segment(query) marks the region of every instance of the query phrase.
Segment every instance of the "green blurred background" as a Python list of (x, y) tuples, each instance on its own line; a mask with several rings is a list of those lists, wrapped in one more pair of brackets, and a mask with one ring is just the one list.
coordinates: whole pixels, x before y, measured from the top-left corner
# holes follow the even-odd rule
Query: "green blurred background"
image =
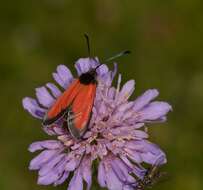
[[(73, 70), (73, 64), (78, 58), (87, 56), (85, 41), (83, 37), (84, 31), (90, 34), (93, 53), (101, 58), (108, 57), (124, 49), (130, 49), (133, 53), (129, 56), (119, 59), (119, 70), (123, 75), (123, 82), (134, 77), (136, 81), (136, 89), (133, 98), (149, 88), (157, 88), (161, 91), (158, 99), (169, 101), (173, 106), (174, 111), (170, 113), (167, 124), (156, 124), (150, 129), (151, 139), (162, 147), (168, 155), (168, 163), (163, 169), (169, 173), (169, 178), (152, 189), (177, 190), (203, 190), (203, 164), (202, 160), (203, 152), (202, 134), (203, 130), (203, 117), (202, 113), (203, 99), (203, 0), (153, 0), (134, 1), (120, 0), (74, 0), (17, 0), (1, 1), (0, 8), (0, 101), (1, 108), (0, 113), (1, 120), (0, 133), (0, 190), (10, 190), (14, 189), (27, 190), (66, 190), (67, 183), (59, 187), (39, 186), (35, 183), (37, 178), (36, 172), (29, 172), (28, 167), (29, 162), (34, 155), (28, 152), (27, 148), (31, 142), (50, 138), (40, 130), (40, 121), (33, 118), (22, 109), (21, 101), (24, 96), (34, 96), (34, 88), (42, 85), (49, 81), (53, 81), (51, 74), (58, 64), (66, 64)], [(95, 184), (92, 189), (100, 189)]]

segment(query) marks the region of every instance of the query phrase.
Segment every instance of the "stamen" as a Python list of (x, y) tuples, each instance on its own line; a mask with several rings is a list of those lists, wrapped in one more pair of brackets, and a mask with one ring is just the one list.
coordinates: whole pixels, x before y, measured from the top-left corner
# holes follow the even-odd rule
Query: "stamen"
[(121, 80), (121, 74), (119, 74), (118, 79), (116, 93), (116, 100), (117, 98), (120, 90)]

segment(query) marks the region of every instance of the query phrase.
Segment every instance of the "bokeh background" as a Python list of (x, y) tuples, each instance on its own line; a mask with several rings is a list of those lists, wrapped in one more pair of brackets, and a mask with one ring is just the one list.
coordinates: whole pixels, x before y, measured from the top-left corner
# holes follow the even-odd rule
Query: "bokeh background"
[[(169, 176), (167, 180), (156, 185), (152, 189), (177, 190), (203, 190), (203, 145), (202, 141), (203, 129), (203, 11), (203, 1), (199, 0), (145, 0), (141, 1), (113, 0), (32, 0), (8, 0), (0, 2), (0, 103), (1, 107), (0, 112), (1, 123), (0, 128), (0, 190), (7, 190), (17, 189), (24, 190), (66, 190), (67, 183), (59, 187), (41, 186), (36, 185), (37, 174), (28, 170), (28, 163), (34, 155), (27, 151), (29, 144), (34, 141), (50, 138), (40, 129), (40, 121), (33, 118), (23, 110), (21, 102), (24, 96), (34, 96), (34, 88), (40, 86), (49, 81), (53, 81), (51, 74), (58, 64), (66, 64), (74, 71), (73, 63), (79, 58), (87, 56), (87, 52), (83, 33), (87, 32), (91, 37), (91, 45), (93, 53), (103, 59), (111, 56), (124, 49), (130, 49), (133, 53), (127, 57), (119, 58), (119, 70), (123, 75), (123, 82), (134, 77), (136, 81), (136, 90), (133, 98), (149, 88), (158, 88), (160, 92), (159, 100), (165, 100), (173, 104), (173, 110), (170, 114), (166, 124), (157, 124), (150, 128), (151, 140), (161, 146), (166, 152), (168, 156), (168, 164), (162, 169), (168, 172)], [(95, 190), (99, 189), (96, 182), (92, 189)]]

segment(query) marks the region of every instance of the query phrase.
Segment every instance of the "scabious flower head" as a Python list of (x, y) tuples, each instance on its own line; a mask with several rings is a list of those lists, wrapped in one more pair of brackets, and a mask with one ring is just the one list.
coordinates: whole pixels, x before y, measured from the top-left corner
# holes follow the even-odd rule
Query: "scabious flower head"
[[(64, 181), (69, 180), (68, 190), (82, 190), (85, 181), (87, 189), (91, 189), (92, 179), (92, 167), (93, 161), (97, 160), (98, 166), (98, 173), (97, 177), (99, 185), (110, 190), (131, 190), (136, 189), (137, 179), (142, 179), (145, 174), (146, 170), (143, 166), (143, 162), (152, 165), (157, 163), (160, 165), (166, 163), (166, 157), (164, 152), (156, 145), (148, 141), (148, 135), (145, 129), (145, 123), (162, 122), (166, 120), (166, 114), (171, 110), (171, 106), (165, 102), (152, 100), (158, 96), (158, 91), (155, 89), (148, 90), (135, 100), (132, 101), (128, 99), (133, 93), (135, 86), (134, 80), (130, 80), (121, 87), (121, 75), (119, 74), (116, 88), (111, 85), (117, 71), (117, 67), (115, 63), (113, 71), (110, 71), (106, 65), (103, 65), (97, 69), (97, 80), (98, 82), (91, 119), (89, 123), (88, 128), (82, 138), (78, 139), (73, 138), (64, 123), (63, 118), (52, 126), (41, 128), (49, 135), (55, 136), (55, 140), (45, 140), (32, 143), (29, 148), (29, 152), (41, 151), (41, 153), (32, 160), (29, 167), (30, 170), (38, 170), (38, 184), (43, 185), (48, 185), (52, 184), (56, 186), (62, 184)], [(46, 113), (56, 100), (62, 93), (56, 85), (52, 83), (48, 83), (44, 86), (36, 89), (37, 100), (27, 97), (23, 99), (23, 106), (33, 117), (43, 119)], [(55, 80), (63, 89), (67, 89), (74, 79), (69, 69), (63, 65), (59, 65), (56, 72), (53, 76)], [(77, 72), (79, 76), (100, 64), (98, 59), (82, 58), (77, 61), (75, 65)], [(74, 174), (70, 180), (70, 173)]]

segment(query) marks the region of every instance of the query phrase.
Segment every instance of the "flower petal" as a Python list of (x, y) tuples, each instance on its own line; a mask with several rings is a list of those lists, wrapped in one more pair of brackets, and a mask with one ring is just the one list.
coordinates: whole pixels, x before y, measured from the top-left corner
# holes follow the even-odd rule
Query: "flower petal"
[(32, 152), (34, 152), (38, 150), (42, 150), (46, 148), (47, 149), (57, 149), (62, 147), (62, 145), (60, 141), (54, 140), (47, 140), (43, 141), (40, 141), (32, 143), (29, 147), (29, 151)]
[(119, 178), (123, 183), (135, 183), (135, 179), (130, 175), (128, 174), (132, 171), (131, 170), (127, 165), (125, 165), (123, 161), (117, 158), (115, 160), (111, 162), (112, 167), (114, 171)]
[(97, 77), (98, 85), (101, 90), (103, 88), (104, 90), (104, 87), (110, 87), (112, 83), (112, 80), (111, 71), (107, 73), (100, 76), (99, 74)]
[(42, 166), (40, 170), (39, 171), (39, 175), (42, 176), (46, 175), (53, 170), (54, 170), (54, 168), (57, 164), (63, 160), (64, 156), (64, 154), (60, 154), (56, 156), (51, 160)]
[(66, 177), (68, 176), (63, 174), (67, 172), (64, 170), (64, 166), (66, 162), (65, 155), (66, 154), (61, 154), (56, 156), (45, 164), (46, 165), (43, 165), (39, 172), (38, 184), (47, 185), (54, 183), (54, 185), (55, 185), (61, 181), (61, 179), (62, 177), (64, 181), (64, 177), (68, 178)]
[(117, 107), (117, 111), (119, 112), (123, 112), (124, 113), (131, 108), (134, 104), (133, 102), (128, 102), (124, 103)]
[(52, 83), (47, 83), (46, 85), (51, 91), (54, 97), (57, 98), (61, 95), (61, 91), (59, 90), (57, 86)]
[(59, 73), (53, 73), (52, 75), (54, 79), (59, 85), (65, 89), (66, 88), (64, 82), (60, 77), (58, 74)]
[(63, 175), (56, 181), (54, 182), (54, 186), (56, 186), (62, 184), (68, 177), (70, 172), (68, 171), (64, 171)]
[(30, 97), (25, 97), (22, 102), (23, 104), (24, 109), (26, 109), (33, 117), (41, 119), (44, 117), (46, 110), (40, 107), (35, 99), (29, 98)]
[(98, 178), (98, 183), (99, 183), (101, 187), (106, 187), (106, 177), (104, 167), (103, 162), (100, 162), (98, 169), (98, 175), (97, 180)]
[(38, 99), (40, 104), (48, 108), (52, 105), (55, 100), (48, 91), (45, 87), (38, 87), (40, 88), (36, 88), (36, 95)]
[(70, 182), (67, 190), (83, 190), (83, 184), (82, 177), (79, 171), (80, 170), (76, 170), (73, 177), (72, 178)]
[(131, 163), (128, 158), (122, 155), (120, 157), (123, 162), (130, 168), (131, 168), (133, 173), (137, 176), (142, 179), (142, 178), (145, 174), (146, 173), (146, 169), (142, 168), (139, 167)]
[(42, 152), (37, 156), (33, 159), (31, 161), (29, 167), (30, 170), (36, 170), (40, 169), (41, 166), (48, 161), (54, 157), (58, 152), (58, 150), (45, 150)]
[(112, 81), (115, 76), (118, 70), (118, 67), (117, 63), (114, 63), (114, 68), (112, 72), (111, 73)]
[(96, 58), (92, 59), (94, 58), (80, 58), (80, 59), (76, 61), (75, 66), (79, 76), (83, 73), (88, 72), (91, 68), (95, 68), (98, 64), (99, 65), (98, 59)]
[(148, 163), (149, 164), (153, 164), (151, 165), (157, 164), (161, 165), (167, 162), (165, 153), (156, 145), (145, 140), (145, 141), (142, 142), (144, 146), (144, 151), (142, 148), (143, 152), (142, 151), (141, 156), (144, 162)]
[(125, 151), (130, 159), (136, 163), (141, 163), (143, 161), (141, 155), (140, 157), (140, 153), (137, 152), (130, 149), (126, 147), (125, 150)]
[(135, 190), (136, 188), (132, 185), (124, 185), (123, 190)]
[[(122, 190), (123, 183), (122, 185), (122, 183), (116, 175), (112, 169), (113, 168), (109, 168), (105, 170), (106, 172), (106, 181), (108, 189), (113, 190)], [(107, 165), (106, 167), (108, 167)]]
[(125, 101), (131, 96), (134, 91), (135, 87), (135, 81), (133, 80), (129, 80), (131, 81), (126, 82), (122, 88), (118, 96), (118, 101), (119, 103)]
[(39, 185), (49, 185), (55, 182), (58, 178), (57, 174), (56, 174), (52, 172), (51, 172), (46, 175), (45, 176), (41, 176), (39, 175), (37, 183)]
[(87, 190), (89, 190), (91, 187), (92, 181), (91, 166), (91, 157), (87, 157), (86, 155), (85, 159), (84, 157), (80, 168), (81, 169), (81, 173), (85, 182), (87, 183)]
[(66, 163), (65, 168), (66, 171), (71, 171), (75, 170), (76, 166), (77, 167), (79, 160), (75, 159), (76, 158), (72, 158)]
[(114, 87), (110, 87), (112, 88), (109, 88), (108, 93), (108, 98), (112, 100), (115, 98), (116, 93), (116, 89)]
[(168, 103), (164, 102), (163, 102), (155, 101), (157, 102), (153, 102), (148, 105), (148, 106), (144, 108), (139, 112), (141, 117), (140, 117), (139, 121), (150, 120), (157, 120), (165, 116), (168, 112), (172, 110), (172, 108)]
[(102, 65), (96, 70), (98, 75), (100, 75), (101, 76), (106, 74), (106, 72), (107, 74), (109, 70), (107, 66), (107, 65), (104, 64)]
[(141, 139), (146, 138), (148, 138), (148, 134), (145, 132), (141, 130), (133, 130), (132, 132), (134, 136)]
[(57, 66), (57, 71), (59, 76), (63, 82), (63, 87), (66, 88), (67, 88), (70, 83), (72, 82), (73, 78), (73, 76), (69, 69), (64, 65), (61, 65)]
[(154, 98), (158, 96), (159, 93), (158, 90), (154, 89), (150, 89), (148, 90), (134, 101), (134, 108), (133, 106), (134, 111), (138, 111), (148, 104), (149, 104), (150, 101), (154, 99)]

